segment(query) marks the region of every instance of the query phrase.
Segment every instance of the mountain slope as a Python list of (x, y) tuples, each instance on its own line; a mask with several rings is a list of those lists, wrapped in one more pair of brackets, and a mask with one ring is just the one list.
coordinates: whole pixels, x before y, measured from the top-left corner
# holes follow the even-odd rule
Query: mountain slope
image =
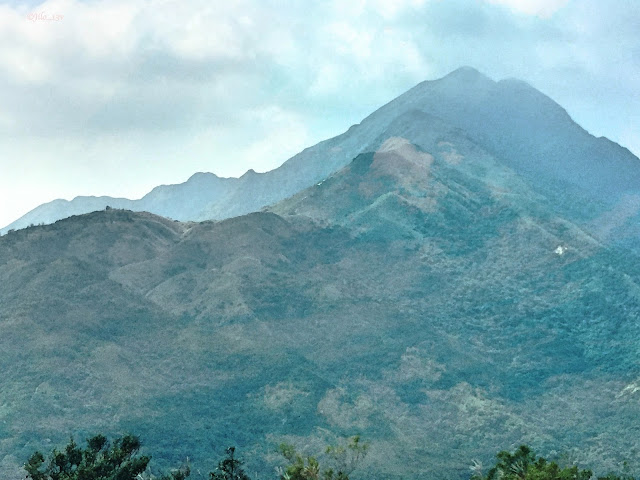
[(265, 211), (216, 222), (180, 223), (150, 215), (112, 209), (15, 232), (0, 238), (0, 358), (5, 375), (0, 401), (0, 469), (5, 476), (18, 475), (19, 465), (34, 448), (47, 448), (66, 441), (70, 433), (135, 431), (153, 448), (156, 466), (174, 465), (189, 455), (195, 468), (206, 471), (231, 443), (249, 460), (248, 470), (269, 477), (278, 462), (273, 454), (279, 441), (289, 441), (310, 449), (358, 432), (373, 444), (366, 463), (354, 478), (401, 478), (466, 477), (472, 458), (488, 462), (497, 449), (528, 442), (543, 454), (564, 451), (601, 472), (619, 468), (628, 452), (640, 447), (634, 427), (639, 412), (637, 370), (640, 299), (640, 277), (631, 252), (601, 240), (584, 225), (558, 214), (558, 205), (503, 159), (492, 154), (459, 129), (420, 110), (401, 114), (384, 129), (397, 135), (370, 140), (381, 147), (361, 154), (330, 177)]
[(409, 107), (427, 112), (463, 130), (474, 140), (493, 152), (513, 168), (533, 180), (534, 176), (541, 176), (539, 184), (548, 180), (564, 182), (590, 192), (596, 200), (606, 196), (615, 197), (626, 191), (637, 191), (640, 186), (640, 179), (635, 175), (640, 161), (626, 149), (604, 138), (595, 138), (578, 126), (560, 106), (525, 82), (512, 79), (494, 82), (471, 68), (462, 68), (437, 81), (423, 82), (373, 114), (368, 120), (393, 116)]
[(222, 178), (210, 173), (196, 173), (185, 182), (177, 185), (162, 185), (155, 188), (139, 200), (133, 200), (104, 196), (100, 197), (84, 196), (77, 197), (70, 201), (60, 199), (41, 205), (14, 222), (0, 230), (0, 234), (5, 234), (10, 230), (25, 228), (32, 225), (50, 224), (58, 220), (74, 215), (79, 215), (105, 209), (107, 207), (125, 209), (136, 211), (148, 211), (169, 218), (184, 221), (197, 218), (202, 209), (210, 203), (216, 201), (228, 193), (238, 179), (228, 178)]
[[(222, 219), (257, 211), (295, 194), (319, 182), (345, 166), (360, 153), (375, 151), (391, 136), (399, 135), (421, 148), (425, 129), (415, 127), (410, 131), (393, 129), (416, 112), (425, 113), (450, 129), (459, 129), (473, 142), (499, 159), (527, 180), (535, 190), (552, 199), (558, 206), (558, 211), (584, 222), (602, 222), (611, 210), (624, 210), (628, 217), (617, 228), (618, 236), (633, 237), (633, 227), (640, 218), (640, 208), (628, 209), (637, 203), (635, 197), (629, 202), (629, 196), (640, 190), (640, 179), (636, 172), (640, 161), (626, 149), (604, 138), (593, 137), (572, 121), (564, 109), (526, 83), (516, 80), (493, 81), (470, 67), (463, 67), (438, 80), (423, 82), (381, 108), (343, 134), (304, 150), (276, 169), (266, 173), (248, 172), (239, 179), (221, 179), (212, 174), (197, 174), (184, 184), (159, 187), (140, 200), (78, 198), (71, 202), (57, 201), (41, 206), (0, 231), (4, 233), (12, 228), (23, 228), (31, 224), (49, 223), (72, 214), (84, 213), (109, 206), (149, 212), (180, 220)], [(608, 231), (610, 225), (604, 225), (601, 230)], [(579, 195), (583, 201), (574, 201)]]

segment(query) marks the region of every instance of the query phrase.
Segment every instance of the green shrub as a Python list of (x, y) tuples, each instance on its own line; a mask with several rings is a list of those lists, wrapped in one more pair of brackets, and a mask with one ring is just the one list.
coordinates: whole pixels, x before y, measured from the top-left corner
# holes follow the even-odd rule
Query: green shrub
[(227, 457), (219, 463), (215, 471), (210, 473), (210, 480), (250, 480), (241, 467), (242, 462), (235, 458), (234, 454), (235, 452), (235, 447), (229, 447), (227, 450)]
[(150, 460), (150, 456), (137, 456), (141, 445), (139, 438), (132, 435), (126, 435), (117, 439), (111, 445), (105, 436), (97, 435), (87, 440), (87, 448), (83, 449), (79, 448), (73, 439), (62, 451), (54, 449), (46, 463), (43, 453), (35, 452), (29, 459), (24, 467), (27, 472), (27, 478), (34, 480), (100, 480), (104, 479), (123, 480), (135, 480), (138, 475), (145, 471)]
[(360, 436), (355, 436), (350, 438), (347, 446), (328, 446), (325, 452), (334, 464), (335, 468), (325, 468), (321, 469), (320, 463), (316, 457), (312, 456), (308, 456), (304, 457), (297, 452), (294, 446), (287, 444), (280, 444), (280, 452), (289, 463), (285, 468), (281, 476), (281, 480), (348, 480), (351, 473), (365, 457), (368, 451), (369, 445), (360, 441)]
[[(151, 457), (138, 454), (141, 444), (138, 437), (131, 435), (126, 435), (110, 443), (104, 435), (97, 435), (87, 439), (87, 448), (81, 449), (72, 438), (63, 450), (54, 449), (46, 462), (44, 455), (37, 450), (24, 465), (27, 474), (26, 478), (34, 480), (138, 480), (146, 470)], [(190, 475), (190, 471), (187, 467), (175, 471), (170, 474), (162, 476), (160, 480), (183, 480)]]
[(498, 462), (489, 471), (485, 478), (480, 474), (473, 475), (471, 480), (589, 480), (592, 476), (591, 470), (580, 470), (577, 466), (565, 467), (561, 467), (555, 462), (550, 462), (542, 457), (536, 457), (533, 451), (528, 446), (522, 445), (513, 453), (506, 451), (502, 451), (497, 454)]

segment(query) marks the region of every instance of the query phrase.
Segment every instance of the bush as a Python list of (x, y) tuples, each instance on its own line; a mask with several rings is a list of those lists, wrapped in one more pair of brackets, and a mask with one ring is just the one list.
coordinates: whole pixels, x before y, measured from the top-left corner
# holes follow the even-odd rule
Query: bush
[(139, 438), (132, 435), (126, 435), (117, 439), (111, 445), (103, 435), (97, 435), (87, 440), (87, 448), (83, 449), (79, 448), (73, 439), (61, 452), (55, 448), (49, 457), (49, 461), (45, 464), (45, 459), (42, 453), (36, 452), (30, 457), (24, 467), (27, 472), (27, 478), (34, 480), (94, 480), (102, 479), (125, 480), (135, 480), (138, 475), (145, 471), (150, 460), (150, 456), (137, 456), (141, 445)]
[(485, 478), (480, 474), (473, 475), (471, 480), (590, 480), (592, 473), (590, 470), (580, 470), (577, 466), (565, 467), (561, 467), (555, 462), (550, 462), (542, 457), (536, 457), (533, 451), (528, 446), (522, 445), (513, 453), (506, 451), (502, 451), (497, 454), (498, 462), (489, 471)]
[(210, 473), (210, 480), (250, 480), (241, 467), (242, 463), (234, 457), (235, 447), (229, 447), (227, 450), (227, 457), (219, 463), (215, 471)]
[[(136, 480), (146, 471), (151, 456), (138, 455), (141, 443), (138, 437), (131, 435), (126, 435), (110, 443), (104, 435), (97, 435), (87, 440), (87, 448), (80, 449), (73, 439), (63, 450), (54, 449), (46, 462), (43, 454), (37, 451), (32, 455), (24, 466), (27, 473), (27, 478), (34, 480)], [(188, 467), (163, 476), (160, 480), (184, 480), (190, 472)]]
[(281, 480), (316, 480), (321, 478), (324, 480), (348, 480), (351, 473), (365, 457), (368, 451), (369, 445), (361, 442), (359, 436), (355, 436), (350, 438), (347, 446), (328, 446), (325, 452), (330, 458), (334, 464), (335, 468), (325, 468), (321, 470), (320, 463), (316, 457), (310, 456), (304, 457), (297, 452), (294, 446), (286, 444), (280, 444), (280, 452), (289, 462), (281, 476)]

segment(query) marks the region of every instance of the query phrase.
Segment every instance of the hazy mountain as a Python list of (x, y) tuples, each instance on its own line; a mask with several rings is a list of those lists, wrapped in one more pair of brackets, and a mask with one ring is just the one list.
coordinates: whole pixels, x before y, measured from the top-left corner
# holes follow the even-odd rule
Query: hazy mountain
[(216, 202), (229, 193), (239, 179), (231, 178), (221, 178), (211, 173), (196, 173), (184, 183), (175, 185), (162, 185), (155, 188), (139, 200), (133, 200), (104, 196), (100, 197), (84, 196), (77, 197), (70, 201), (59, 199), (39, 206), (11, 224), (0, 230), (0, 234), (4, 234), (13, 229), (19, 229), (34, 225), (50, 224), (60, 219), (105, 209), (106, 207), (127, 209), (135, 211), (149, 211), (168, 218), (185, 221), (198, 218), (202, 210), (212, 202)]
[[(284, 163), (281, 167), (266, 173), (257, 173), (251, 170), (238, 179), (221, 179), (212, 174), (197, 174), (182, 184), (158, 187), (139, 200), (79, 197), (70, 202), (59, 200), (40, 206), (5, 228), (0, 233), (34, 224), (49, 223), (68, 216), (102, 209), (108, 206), (150, 212), (182, 221), (193, 220), (223, 219), (260, 210), (315, 184), (346, 165), (358, 154), (376, 149), (390, 136), (389, 125), (404, 132), (404, 137), (419, 146), (423, 135), (435, 135), (415, 126), (409, 133), (405, 131), (415, 112), (425, 113), (446, 125), (446, 130), (459, 129), (474, 142), (493, 154), (531, 182), (532, 186), (555, 200), (561, 206), (560, 211), (578, 218), (594, 220), (611, 208), (624, 209), (627, 215), (638, 220), (639, 207), (630, 214), (629, 205), (640, 204), (640, 197), (628, 198), (640, 190), (640, 178), (637, 174), (638, 159), (626, 149), (604, 138), (595, 138), (573, 122), (564, 109), (525, 82), (510, 79), (496, 82), (469, 67), (463, 67), (438, 80), (423, 82), (381, 108), (343, 134), (304, 150)], [(573, 200), (578, 194), (585, 199), (577, 205)], [(619, 201), (625, 202), (623, 207), (616, 207)]]
[[(639, 396), (640, 274), (634, 236), (640, 191), (633, 186), (639, 168), (622, 148), (587, 135), (549, 100), (520, 83), (524, 97), (501, 97), (502, 109), (527, 128), (524, 104), (538, 102), (556, 113), (530, 119), (539, 144), (530, 147), (542, 153), (562, 126), (548, 127), (556, 121), (566, 128), (566, 153), (530, 164), (526, 153), (516, 153), (515, 132), (490, 141), (475, 130), (509, 131), (508, 123), (483, 125), (423, 110), (419, 101), (445, 104), (457, 96), (479, 98), (514, 82), (495, 82), (465, 68), (438, 82), (423, 83), (339, 137), (307, 150), (276, 171), (291, 172), (316, 158), (314, 174), (336, 170), (307, 188), (261, 212), (218, 221), (180, 223), (151, 214), (109, 209), (11, 233), (0, 238), (0, 366), (3, 376), (0, 393), (0, 477), (19, 478), (20, 465), (35, 448), (49, 449), (75, 436), (131, 431), (141, 435), (157, 466), (172, 466), (189, 456), (195, 471), (209, 472), (228, 445), (236, 445), (254, 479), (274, 477), (277, 443), (289, 440), (313, 454), (337, 437), (359, 433), (373, 445), (359, 478), (467, 478), (473, 459), (488, 463), (497, 450), (528, 442), (543, 455), (561, 455), (602, 472), (621, 469), (624, 460), (637, 472)], [(323, 158), (318, 152), (338, 147), (359, 152), (341, 168), (342, 156)], [(263, 182), (266, 199), (269, 174), (249, 174), (231, 184)], [(628, 170), (628, 183), (615, 184), (619, 168)], [(457, 113), (472, 119), (475, 107)], [(598, 172), (598, 180), (582, 174), (591, 170)], [(582, 166), (578, 174), (563, 161)]]

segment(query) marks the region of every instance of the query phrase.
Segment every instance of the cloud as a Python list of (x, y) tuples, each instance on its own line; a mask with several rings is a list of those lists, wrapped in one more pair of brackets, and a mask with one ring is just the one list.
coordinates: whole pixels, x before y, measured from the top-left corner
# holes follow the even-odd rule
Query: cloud
[(215, 173), (222, 176), (240, 176), (250, 168), (263, 173), (279, 166), (284, 158), (289, 158), (308, 146), (311, 138), (303, 118), (294, 112), (285, 110), (277, 105), (268, 105), (257, 109), (241, 112), (236, 121), (242, 125), (251, 125), (251, 129), (238, 129), (232, 126), (223, 125), (204, 129), (194, 133), (183, 148), (185, 157), (198, 157), (207, 151), (219, 158), (225, 158)]
[(333, 0), (331, 6), (331, 10), (335, 18), (341, 18), (359, 16), (369, 13), (375, 14), (381, 17), (385, 20), (392, 20), (408, 10), (415, 10), (424, 6), (430, 0), (352, 0), (348, 2), (340, 0)]
[(491, 4), (506, 6), (515, 12), (547, 18), (552, 16), (556, 12), (567, 4), (569, 0), (484, 0)]
[[(198, 169), (229, 175), (251, 168), (262, 170), (272, 168), (303, 147), (339, 133), (420, 81), (439, 77), (462, 65), (472, 65), (495, 79), (514, 77), (525, 79), (563, 105), (576, 120), (595, 134), (608, 136), (639, 151), (637, 79), (640, 75), (639, 3), (630, 0), (569, 2), (565, 0), (367, 0), (312, 2), (291, 2), (286, 6), (277, 0), (241, 0), (213, 3), (208, 0), (48, 0), (37, 5), (0, 4), (0, 137), (3, 174), (10, 158), (21, 158), (45, 171), (76, 168), (75, 185), (98, 185), (77, 165), (91, 164), (116, 168), (131, 167), (131, 175), (164, 183), (183, 180)], [(29, 13), (62, 14), (60, 21), (28, 20)], [(59, 164), (52, 144), (72, 146)], [(18, 178), (13, 173), (0, 179), (0, 193)], [(61, 177), (52, 174), (40, 176), (38, 182), (62, 182)], [(66, 182), (58, 196), (71, 196), (72, 182)], [(0, 204), (16, 203), (1, 197)], [(101, 169), (103, 181), (111, 177)]]
[(371, 0), (369, 3), (373, 9), (379, 13), (384, 19), (392, 19), (398, 16), (402, 12), (407, 9), (417, 9), (423, 6), (426, 2), (426, 0)]
[[(3, 113), (0, 135), (119, 132), (132, 130), (164, 132), (183, 129), (204, 129), (235, 120), (235, 110), (260, 108), (274, 103), (302, 115), (309, 126), (317, 115), (359, 121), (359, 116), (422, 80), (442, 75), (464, 64), (471, 64), (495, 77), (518, 76), (551, 93), (569, 94), (553, 77), (569, 72), (576, 83), (580, 71), (595, 78), (623, 68), (625, 78), (638, 77), (632, 53), (640, 51), (640, 45), (629, 45), (629, 39), (637, 38), (637, 8), (604, 8), (597, 2), (568, 3), (564, 0), (485, 0), (481, 2), (421, 0), (353, 0), (289, 5), (285, 10), (276, 0), (241, 0), (214, 5), (204, 0), (99, 0), (88, 3), (75, 0), (49, 0), (31, 10), (65, 16), (60, 22), (27, 21), (27, 8), (0, 5), (0, 103)], [(630, 81), (617, 79), (620, 89), (631, 89)], [(616, 69), (607, 64), (613, 57), (617, 59)], [(628, 51), (632, 61), (622, 58)]]

